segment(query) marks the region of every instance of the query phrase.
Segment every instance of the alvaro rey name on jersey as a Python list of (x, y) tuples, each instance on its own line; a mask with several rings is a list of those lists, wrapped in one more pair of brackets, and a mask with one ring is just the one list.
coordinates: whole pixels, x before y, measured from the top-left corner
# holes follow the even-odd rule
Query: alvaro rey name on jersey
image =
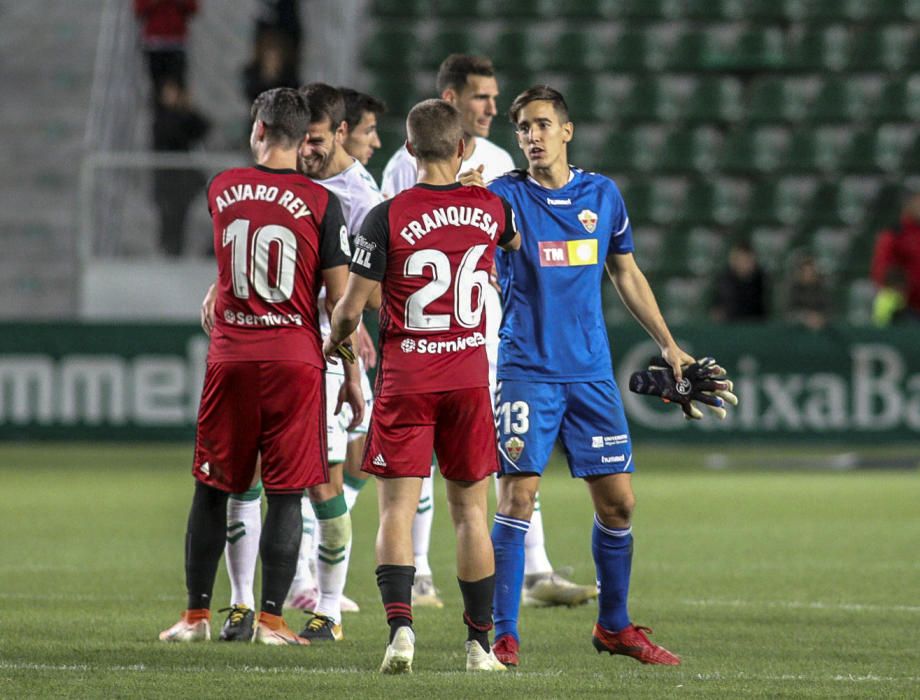
[(254, 187), (249, 184), (234, 184), (217, 195), (215, 202), (220, 213), (232, 204), (249, 200), (255, 200), (278, 204), (292, 214), (294, 219), (299, 219), (310, 214), (310, 210), (302, 200), (302, 199), (286, 188), (282, 192), (278, 187), (259, 184)]

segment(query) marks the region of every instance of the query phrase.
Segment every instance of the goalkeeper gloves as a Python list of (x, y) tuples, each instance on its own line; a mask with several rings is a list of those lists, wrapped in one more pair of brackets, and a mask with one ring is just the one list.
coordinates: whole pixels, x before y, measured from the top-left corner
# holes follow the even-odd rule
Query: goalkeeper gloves
[(706, 357), (683, 368), (683, 377), (681, 381), (676, 381), (673, 371), (661, 356), (652, 359), (647, 370), (636, 372), (630, 377), (629, 388), (635, 393), (662, 397), (663, 402), (680, 404), (686, 418), (697, 420), (703, 418), (703, 413), (693, 402), (702, 403), (720, 419), (724, 419), (727, 414), (725, 404), (738, 405), (738, 397), (732, 393), (733, 383), (727, 378), (725, 369), (718, 365), (714, 358)]

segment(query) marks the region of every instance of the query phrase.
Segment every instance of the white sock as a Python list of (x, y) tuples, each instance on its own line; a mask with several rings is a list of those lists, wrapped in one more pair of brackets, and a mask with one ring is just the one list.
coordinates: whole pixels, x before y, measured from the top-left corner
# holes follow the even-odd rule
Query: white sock
[(361, 490), (354, 488), (347, 483), (343, 484), (343, 490), (347, 508), (350, 514), (354, 506), (357, 498)]
[[(319, 591), (319, 601), (314, 612), (330, 618), (335, 622), (341, 622), (341, 597), (345, 587), (352, 535), (351, 528), (351, 518), (345, 507), (344, 496), (339, 496), (318, 506), (317, 529), (318, 550), (316, 566)], [(337, 501), (334, 508), (327, 507)], [(331, 514), (333, 517), (318, 517)]]
[(262, 523), (261, 512), (261, 499), (258, 495), (248, 500), (239, 500), (231, 496), (228, 500), (227, 513), (227, 540), (225, 548), (226, 564), (231, 586), (231, 605), (247, 605), (251, 610), (255, 608), (253, 587), (258, 556)]
[(553, 569), (546, 552), (541, 507), (539, 493), (536, 493), (534, 510), (530, 522), (530, 526), (525, 536), (524, 544), (525, 548), (525, 575), (552, 573)]
[(433, 495), (435, 466), (433, 464), (431, 478), (423, 480), (418, 507), (413, 522), (412, 530), (415, 571), (416, 577), (432, 575), (428, 557), (434, 513), (434, 499)]
[(303, 533), (298, 558), (297, 570), (290, 588), (290, 595), (298, 594), (316, 587), (316, 582), (314, 576), (315, 539), (316, 521), (312, 505), (308, 496), (303, 496), (301, 505)]

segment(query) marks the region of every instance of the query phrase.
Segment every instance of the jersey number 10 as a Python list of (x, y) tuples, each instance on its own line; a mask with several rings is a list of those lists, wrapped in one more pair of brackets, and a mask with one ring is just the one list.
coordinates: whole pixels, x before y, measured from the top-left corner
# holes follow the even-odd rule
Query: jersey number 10
[[(451, 327), (451, 314), (425, 314), (425, 308), (446, 293), (450, 287), (452, 279), (450, 260), (444, 252), (434, 249), (423, 249), (413, 253), (405, 260), (404, 273), (405, 277), (427, 277), (426, 271), (430, 271), (431, 281), (408, 297), (405, 309), (405, 329), (418, 331), (448, 331)], [(467, 250), (458, 268), (454, 286), (454, 317), (459, 325), (465, 328), (474, 328), (480, 325), (484, 303), (484, 286), (490, 283), (488, 271), (475, 269), (486, 248), (487, 244), (479, 244)], [(473, 290), (478, 290), (477, 303), (473, 306)]]
[[(251, 287), (263, 299), (270, 303), (279, 303), (289, 300), (293, 294), (296, 265), (297, 241), (295, 234), (288, 228), (273, 224), (259, 227), (252, 236), (251, 244), (247, 246), (250, 221), (245, 219), (235, 219), (223, 232), (222, 246), (231, 246), (231, 264), (234, 295), (239, 299), (249, 299)], [(269, 261), (272, 244), (279, 248), (274, 271), (275, 285), (269, 282)]]

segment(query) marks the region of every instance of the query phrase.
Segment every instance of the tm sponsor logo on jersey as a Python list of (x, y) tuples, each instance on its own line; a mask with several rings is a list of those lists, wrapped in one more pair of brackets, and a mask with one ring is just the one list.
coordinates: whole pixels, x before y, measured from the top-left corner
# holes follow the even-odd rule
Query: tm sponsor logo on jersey
[(605, 436), (592, 436), (591, 443), (592, 448), (600, 448), (624, 444), (628, 442), (629, 439), (627, 434), (619, 434), (621, 435)]
[(243, 326), (276, 326), (291, 325), (304, 326), (301, 314), (279, 314), (269, 313), (260, 315), (234, 311), (228, 309), (224, 311), (224, 320), (229, 324)]
[(468, 336), (446, 341), (430, 341), (426, 339), (415, 340), (411, 338), (405, 338), (400, 345), (403, 352), (408, 353), (416, 352), (420, 354), (438, 354), (458, 352), (485, 345), (485, 336), (478, 331)]
[(470, 226), (478, 228), (488, 235), (491, 239), (495, 239), (498, 229), (498, 222), (494, 220), (491, 214), (477, 207), (461, 206), (450, 206), (435, 209), (429, 212), (424, 212), (419, 219), (412, 220), (400, 231), (400, 235), (410, 244), (414, 245), (432, 231), (448, 226)]
[(575, 266), (596, 265), (598, 261), (598, 239), (579, 239), (567, 241), (539, 241), (539, 257), (541, 267), (568, 267)]

